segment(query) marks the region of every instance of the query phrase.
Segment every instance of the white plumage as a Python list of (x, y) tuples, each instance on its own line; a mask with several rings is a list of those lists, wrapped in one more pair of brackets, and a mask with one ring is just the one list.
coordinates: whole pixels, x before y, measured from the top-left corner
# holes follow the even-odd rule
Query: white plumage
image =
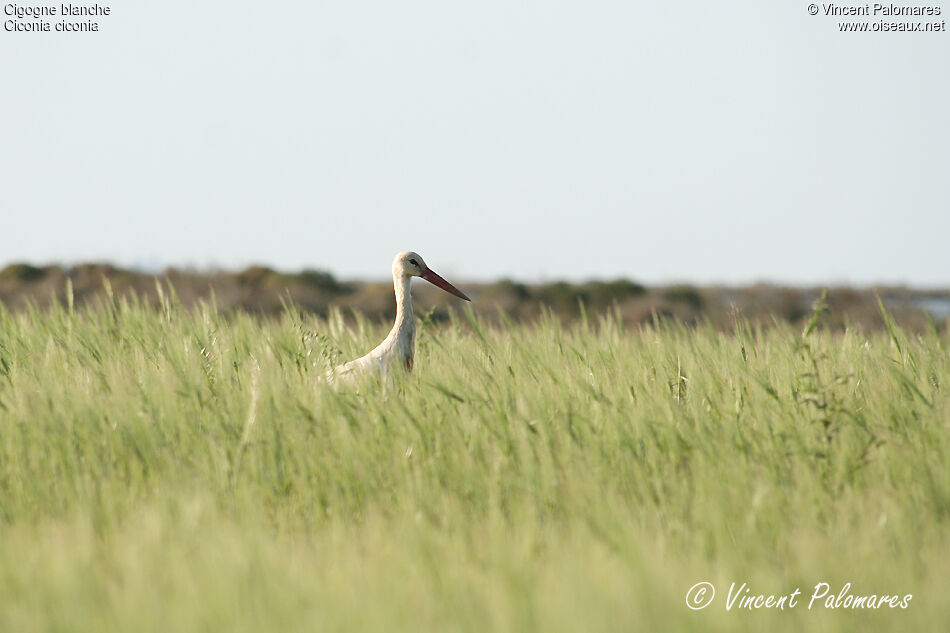
[(328, 372), (327, 380), (346, 380), (367, 372), (389, 373), (393, 367), (400, 366), (412, 371), (415, 342), (415, 327), (411, 295), (411, 277), (419, 277), (466, 301), (470, 301), (469, 297), (429, 268), (416, 252), (403, 252), (396, 255), (392, 265), (392, 271), (397, 310), (394, 326), (387, 337), (374, 349), (362, 357), (343, 364)]

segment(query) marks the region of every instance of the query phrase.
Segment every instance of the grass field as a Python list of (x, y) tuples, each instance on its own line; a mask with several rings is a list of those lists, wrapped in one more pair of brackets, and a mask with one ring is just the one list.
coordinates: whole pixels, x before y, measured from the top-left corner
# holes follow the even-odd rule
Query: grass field
[[(530, 326), (488, 327), (462, 315), (445, 327), (421, 322), (414, 375), (388, 383), (368, 382), (339, 392), (319, 382), (330, 363), (362, 354), (384, 336), (386, 324), (300, 317), (292, 308), (276, 320), (182, 308), (167, 295), (158, 311), (121, 299), (76, 311), (67, 306), (0, 315), (0, 631), (545, 631), (938, 631), (950, 621), (946, 583), (950, 566), (950, 340), (945, 331), (909, 336), (893, 324), (879, 333), (809, 331), (738, 326), (732, 334), (660, 323), (631, 332), (609, 317), (567, 328), (550, 317)], [(906, 608), (826, 608), (824, 598), (806, 608), (815, 586), (822, 581), (835, 596), (850, 582), (850, 595), (913, 595)], [(732, 582), (778, 597), (800, 590), (797, 606), (785, 610), (725, 608)], [(713, 583), (717, 596), (703, 611), (687, 608), (686, 592), (701, 580)]]

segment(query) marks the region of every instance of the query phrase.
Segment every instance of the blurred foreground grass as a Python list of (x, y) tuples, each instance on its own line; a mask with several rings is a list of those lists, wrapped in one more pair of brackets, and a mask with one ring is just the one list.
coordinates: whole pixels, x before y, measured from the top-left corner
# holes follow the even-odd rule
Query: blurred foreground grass
[[(626, 332), (616, 317), (565, 328), (556, 321), (490, 327), (460, 316), (444, 327), (421, 324), (415, 374), (390, 385), (368, 381), (357, 389), (336, 392), (319, 381), (331, 363), (362, 354), (384, 336), (384, 324), (301, 317), (291, 308), (280, 318), (222, 317), (213, 306), (187, 310), (165, 295), (157, 311), (125, 298), (82, 308), (0, 312), (0, 631), (741, 631), (940, 630), (950, 619), (950, 605), (944, 587), (950, 563), (950, 358), (946, 330), (908, 336), (895, 325), (881, 333), (797, 331), (782, 325), (763, 330), (739, 324), (731, 334), (664, 323)], [(914, 595), (907, 609), (806, 609), (813, 587), (824, 580), (835, 595), (850, 581), (852, 594)], [(731, 582), (748, 583), (755, 594), (803, 594), (794, 610), (725, 610)], [(700, 580), (712, 582), (718, 594), (705, 611), (686, 608), (686, 591)]]

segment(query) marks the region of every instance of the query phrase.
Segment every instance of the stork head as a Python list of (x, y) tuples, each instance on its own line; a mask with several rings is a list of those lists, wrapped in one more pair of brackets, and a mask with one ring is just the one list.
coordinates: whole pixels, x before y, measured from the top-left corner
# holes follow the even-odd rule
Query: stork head
[(466, 301), (471, 301), (468, 297), (454, 286), (429, 268), (421, 257), (415, 252), (408, 251), (397, 254), (393, 262), (392, 268), (394, 277), (408, 277), (417, 276)]

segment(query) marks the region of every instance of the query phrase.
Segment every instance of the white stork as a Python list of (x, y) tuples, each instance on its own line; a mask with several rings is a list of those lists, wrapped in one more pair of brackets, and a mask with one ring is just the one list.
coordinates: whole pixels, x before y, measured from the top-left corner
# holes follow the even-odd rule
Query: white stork
[(402, 366), (408, 371), (412, 371), (415, 342), (415, 327), (411, 296), (411, 277), (419, 277), (464, 300), (470, 301), (469, 297), (428, 267), (422, 258), (416, 252), (403, 252), (396, 255), (392, 264), (392, 272), (397, 310), (394, 326), (387, 337), (375, 348), (364, 356), (343, 364), (328, 372), (327, 380), (346, 380), (367, 372), (374, 371), (387, 375), (393, 366)]

